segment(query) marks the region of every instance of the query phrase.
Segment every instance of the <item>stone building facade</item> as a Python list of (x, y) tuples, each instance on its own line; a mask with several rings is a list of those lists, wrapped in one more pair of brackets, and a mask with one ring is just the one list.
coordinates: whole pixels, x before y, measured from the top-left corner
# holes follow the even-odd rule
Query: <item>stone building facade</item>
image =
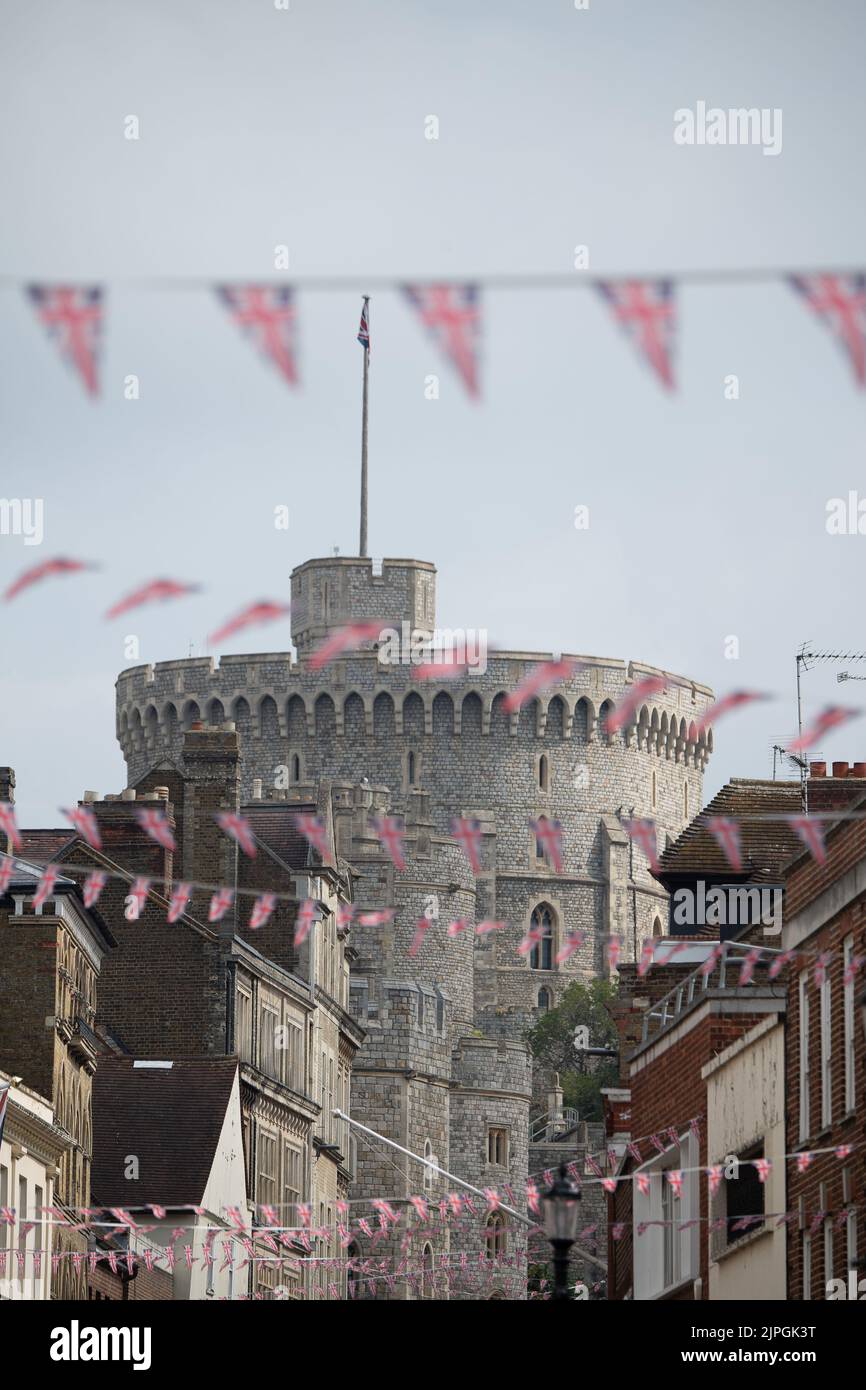
[[(346, 624), (361, 621), (417, 638), (436, 634), (435, 568), (425, 561), (334, 558), (306, 562), (292, 573), (292, 635), (297, 652), (196, 658), (128, 669), (117, 680), (117, 732), (132, 784), (180, 756), (185, 730), (199, 720), (213, 728), (230, 718), (240, 734), (242, 799), (250, 799), (256, 782), (303, 803), (323, 778), (332, 784), (337, 853), (359, 874), (354, 896), (359, 907), (395, 909), (387, 926), (353, 927), (352, 1010), (369, 1035), (355, 1062), (353, 1114), (370, 1127), (483, 1187), (509, 1183), (524, 1191), (533, 1085), (522, 1038), (542, 1010), (555, 1006), (569, 982), (605, 973), (605, 938), (622, 937), (624, 959), (636, 959), (645, 936), (662, 933), (668, 899), (621, 825), (630, 814), (655, 818), (663, 842), (676, 837), (701, 804), (702, 773), (712, 748), (712, 732), (698, 736), (696, 722), (713, 697), (704, 685), (636, 663), (582, 656), (574, 675), (511, 714), (505, 697), (547, 654), (495, 651), (456, 679), (418, 680), (412, 660), (394, 661), (392, 642), (368, 641), (319, 670), (310, 659), (318, 644)], [(438, 1198), (440, 1185), (415, 1163), (359, 1148), (356, 1192), (407, 1198), (427, 1181), (428, 1196)], [(622, 734), (606, 735), (605, 714), (634, 683), (659, 673), (667, 678), (664, 693), (641, 707)], [(369, 824), (384, 813), (405, 823), (407, 870), (396, 873)], [(476, 817), (482, 828), (482, 865), (476, 874), (449, 830), (454, 817)], [(564, 870), (557, 874), (529, 826), (541, 817), (562, 822)], [(447, 923), (460, 918), (507, 923), (487, 936), (446, 936)], [(456, 1227), (431, 1239), (425, 1259), (451, 1259), (461, 1238)], [(543, 948), (527, 957), (516, 951), (534, 916), (547, 933)], [(585, 932), (585, 943), (559, 967), (554, 959), (568, 932)], [(430, 923), (419, 953), (410, 958), (409, 947), (421, 917)], [(489, 1140), (492, 1129), (509, 1132), (505, 1151)], [(506, 1164), (491, 1162), (488, 1154), (504, 1152)], [(477, 1229), (466, 1252), (478, 1251)]]
[[(71, 877), (60, 875), (45, 902), (35, 903), (42, 868), (15, 857), (5, 897), (0, 904), (0, 943), (6, 992), (0, 1016), (0, 1067), (25, 1079), (27, 1085), (50, 1105), (57, 1129), (66, 1140), (53, 1175), (53, 1202), (64, 1218), (42, 1228), (51, 1232), (51, 1250), (59, 1257), (52, 1281), (52, 1298), (82, 1300), (86, 1298), (85, 1256), (88, 1248), (85, 1236), (73, 1228), (80, 1208), (90, 1207), (90, 1173), (93, 1154), (92, 1117), (92, 1084), (99, 1048), (95, 1031), (98, 976), (116, 943), (100, 913), (86, 909), (78, 886)], [(22, 1196), (29, 1210), (50, 1203), (36, 1201), (26, 1184)], [(15, 1208), (20, 1196), (17, 1191), (7, 1204)]]

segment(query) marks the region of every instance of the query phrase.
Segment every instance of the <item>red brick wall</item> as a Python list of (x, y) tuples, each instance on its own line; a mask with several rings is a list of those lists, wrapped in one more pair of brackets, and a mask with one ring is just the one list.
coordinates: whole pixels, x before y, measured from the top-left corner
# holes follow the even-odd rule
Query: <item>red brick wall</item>
[(100, 1261), (92, 1272), (88, 1272), (88, 1299), (102, 1298), (114, 1301), (171, 1301), (173, 1297), (173, 1278), (168, 1271), (154, 1268), (151, 1272), (141, 1265), (135, 1278), (126, 1282), (126, 1294), (124, 1299), (124, 1280), (119, 1273), (113, 1274), (107, 1262)]
[[(854, 1041), (855, 1045), (855, 1113), (845, 1115), (844, 1077), (843, 941), (852, 935), (855, 955), (866, 958), (866, 895), (862, 895), (797, 947), (807, 955), (794, 962), (788, 973), (786, 1052), (787, 1096), (787, 1152), (854, 1144), (851, 1157), (840, 1161), (833, 1153), (817, 1156), (802, 1175), (791, 1160), (788, 1166), (788, 1211), (806, 1210), (803, 1230), (799, 1218), (789, 1226), (788, 1255), (788, 1298), (802, 1299), (804, 1237), (821, 1208), (821, 1184), (826, 1186), (824, 1209), (830, 1209), (834, 1221), (843, 1208), (842, 1174), (845, 1167), (851, 1171), (850, 1202), (862, 1207), (866, 1200), (866, 1124), (864, 1120), (866, 1048), (857, 1000), (866, 986), (866, 971), (861, 970), (855, 979)], [(828, 859), (822, 867), (810, 858), (802, 861), (789, 879), (786, 912), (787, 922), (866, 853), (866, 823), (849, 821), (827, 839)], [(828, 968), (831, 993), (832, 1122), (829, 1129), (821, 1130), (820, 1019), (819, 989), (814, 980), (813, 964), (816, 953), (832, 952)], [(799, 1139), (800, 1080), (800, 1015), (799, 978), (804, 969), (809, 969), (810, 1071), (810, 1132), (805, 1144)], [(812, 1299), (824, 1299), (826, 1282), (832, 1278), (847, 1279), (847, 1247), (845, 1225), (835, 1228), (833, 1244), (833, 1269), (825, 1269), (823, 1224), (812, 1233)], [(866, 1250), (866, 1210), (858, 1212), (858, 1243), (861, 1256)]]
[(20, 918), (12, 917), (6, 908), (0, 910), (0, 949), (2, 956), (3, 1004), (0, 1010), (0, 1068), (13, 1075), (21, 1075), (27, 1085), (49, 1099), (53, 1096), (53, 1078), (55, 1030), (45, 1025), (45, 1019), (55, 1014), (58, 927), (33, 914)]

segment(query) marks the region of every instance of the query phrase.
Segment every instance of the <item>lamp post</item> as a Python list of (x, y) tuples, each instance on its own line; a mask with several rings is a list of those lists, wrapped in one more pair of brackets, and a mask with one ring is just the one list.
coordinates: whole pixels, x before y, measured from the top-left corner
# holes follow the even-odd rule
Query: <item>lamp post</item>
[(569, 1252), (576, 1239), (581, 1192), (568, 1176), (564, 1161), (560, 1166), (558, 1175), (549, 1189), (543, 1194), (544, 1212), (544, 1230), (553, 1248), (554, 1280), (553, 1299), (570, 1299), (571, 1295), (568, 1286)]

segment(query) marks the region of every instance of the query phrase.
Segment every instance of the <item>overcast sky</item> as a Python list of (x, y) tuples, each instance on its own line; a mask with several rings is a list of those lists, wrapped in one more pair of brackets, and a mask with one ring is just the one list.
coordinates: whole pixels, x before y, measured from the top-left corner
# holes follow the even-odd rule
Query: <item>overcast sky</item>
[[(43, 545), (0, 535), (0, 585), (53, 554), (99, 561), (100, 572), (48, 581), (0, 608), (0, 762), (15, 766), (22, 823), (52, 825), (85, 788), (119, 792), (125, 775), (114, 737), (114, 686), (128, 634), (138, 635), (142, 662), (203, 653), (205, 633), (249, 600), (287, 597), (291, 567), (315, 555), (356, 552), (361, 351), (354, 338), (366, 279), (573, 273), (574, 288), (484, 290), (482, 401), (470, 403), (396, 291), (376, 290), (372, 301), (370, 553), (418, 557), (438, 564), (440, 626), (485, 628), (499, 646), (613, 656), (658, 664), (714, 686), (775, 691), (777, 702), (735, 714), (719, 730), (706, 795), (732, 775), (771, 775), (773, 742), (795, 731), (794, 654), (806, 638), (825, 650), (866, 648), (861, 610), (866, 536), (828, 536), (826, 502), (866, 486), (863, 432), (866, 402), (839, 347), (783, 281), (682, 287), (676, 394), (663, 392), (572, 264), (575, 245), (588, 246), (592, 273), (615, 276), (709, 269), (850, 268), (866, 263), (864, 187), (866, 9), (858, 0), (594, 1), (582, 12), (569, 0), (293, 0), (287, 13), (268, 0), (51, 0), (26, 6), (3, 2), (1, 155), (6, 213), (0, 225), (1, 495), (45, 500)], [(227, 319), (209, 284), (274, 278), (274, 246), (289, 246), (291, 278), (349, 276), (345, 291), (299, 293), (301, 388), (292, 392)], [(22, 282), (104, 282), (109, 300), (99, 401), (89, 400), (24, 300)], [(674, 144), (674, 110), (707, 105), (782, 109), (782, 151)], [(108, 624), (103, 612), (135, 584), (162, 574), (203, 584), (199, 596)], [(805, 676), (806, 714), (833, 700), (866, 705), (863, 687), (834, 681), (843, 665)], [(866, 720), (820, 745), (827, 758), (866, 759)], [(239, 637), (226, 651), (278, 650), (288, 645), (288, 625)], [(200, 288), (136, 286), (147, 276), (201, 280)], [(440, 374), (441, 398), (425, 400), (425, 375)], [(291, 507), (289, 531), (274, 529), (274, 506)], [(590, 507), (590, 530), (574, 530), (574, 507)], [(140, 377), (140, 400), (123, 399), (127, 375)], [(728, 636), (740, 638), (740, 660), (724, 659)], [(139, 118), (140, 139), (123, 138), (127, 116)], [(739, 377), (740, 399), (725, 399), (727, 375)], [(439, 118), (439, 140), (424, 138), (429, 115)]]

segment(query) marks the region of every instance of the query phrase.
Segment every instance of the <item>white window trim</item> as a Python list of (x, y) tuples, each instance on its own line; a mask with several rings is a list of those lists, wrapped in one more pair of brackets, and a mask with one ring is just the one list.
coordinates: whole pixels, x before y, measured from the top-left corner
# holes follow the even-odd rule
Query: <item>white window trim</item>
[[(843, 1045), (844, 1067), (844, 1109), (846, 1114), (854, 1113), (856, 1106), (855, 1032), (855, 981), (852, 977), (843, 984)], [(853, 935), (843, 941), (843, 971), (847, 971), (852, 960), (854, 951)]]
[(638, 1226), (643, 1222), (664, 1220), (662, 1193), (668, 1169), (681, 1169), (683, 1175), (682, 1194), (679, 1200), (679, 1223), (696, 1221), (700, 1214), (700, 1192), (698, 1166), (699, 1151), (697, 1138), (688, 1130), (679, 1137), (679, 1146), (653, 1158), (636, 1171), (650, 1176), (650, 1190), (645, 1198), (634, 1181), (633, 1229), (635, 1258), (634, 1267), (634, 1299), (658, 1299), (674, 1288), (698, 1277), (700, 1270), (700, 1250), (699, 1227), (697, 1223), (686, 1230), (680, 1229), (679, 1274), (674, 1284), (666, 1285), (664, 1281), (664, 1228), (657, 1225), (649, 1227), (638, 1237)]
[(809, 1139), (810, 1115), (810, 1086), (809, 1063), (810, 1013), (808, 987), (808, 972), (802, 972), (799, 978), (799, 1124), (799, 1141)]
[(832, 1124), (832, 985), (828, 970), (820, 987), (820, 1067), (821, 1089), (821, 1130), (828, 1129)]
[(812, 1237), (807, 1231), (803, 1236), (803, 1271), (802, 1280), (804, 1301), (811, 1300), (812, 1292)]

